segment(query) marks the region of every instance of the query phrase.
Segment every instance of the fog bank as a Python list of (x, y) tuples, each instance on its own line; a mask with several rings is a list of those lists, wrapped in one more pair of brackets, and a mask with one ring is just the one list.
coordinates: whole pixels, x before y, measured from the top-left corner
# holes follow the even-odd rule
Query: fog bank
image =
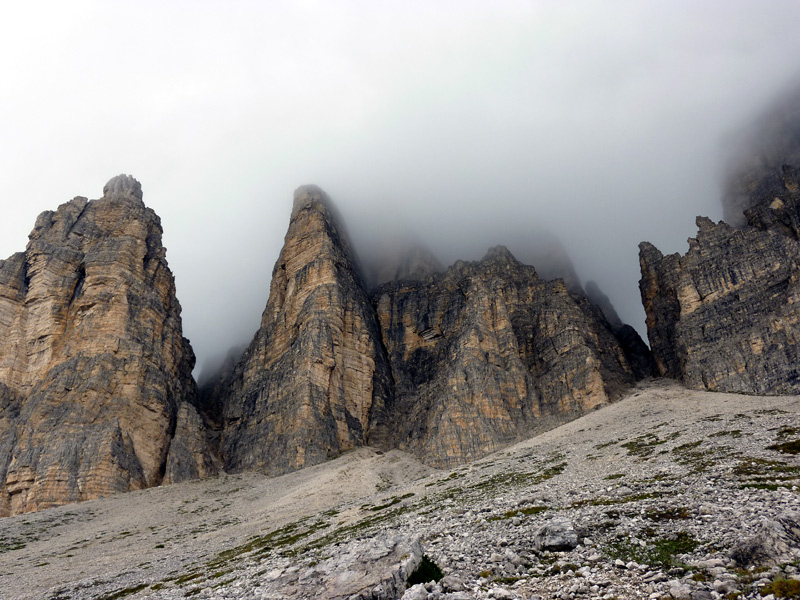
[(118, 173), (131, 173), (142, 182), (145, 202), (161, 216), (168, 261), (175, 274), (184, 327), (201, 364), (252, 337), (267, 299), (270, 275), (288, 225), (293, 191), (299, 184), (316, 183), (335, 199), (359, 254), (370, 255), (383, 240), (412, 238), (429, 247), (443, 264), (480, 258), (491, 245), (504, 244), (521, 260), (531, 262), (543, 237), (558, 238), (580, 281), (594, 280), (623, 319), (645, 333), (639, 294), (637, 244), (646, 239), (666, 252), (685, 251), (698, 213), (721, 219), (720, 189), (735, 132), (754, 120), (800, 71), (800, 4), (793, 2), (549, 2), (321, 2), (106, 2), (80, 0), (73, 3), (20, 3), (6, 7), (0, 38), (0, 127), (2, 131), (0, 257), (23, 249), (37, 214), (77, 195), (99, 198), (104, 182)]

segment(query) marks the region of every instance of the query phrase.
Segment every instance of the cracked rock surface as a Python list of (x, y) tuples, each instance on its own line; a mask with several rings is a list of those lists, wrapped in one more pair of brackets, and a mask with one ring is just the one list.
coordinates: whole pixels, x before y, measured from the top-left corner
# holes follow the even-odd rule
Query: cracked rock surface
[(27, 512), (217, 472), (207, 450), (195, 404), (196, 388), (191, 374), (195, 357), (182, 332), (179, 304), (161, 240), (162, 229), (158, 216), (142, 202), (142, 188), (132, 176), (120, 175), (107, 183), (101, 199), (76, 198), (38, 216), (26, 250), (0, 262), (0, 500), (0, 516)]

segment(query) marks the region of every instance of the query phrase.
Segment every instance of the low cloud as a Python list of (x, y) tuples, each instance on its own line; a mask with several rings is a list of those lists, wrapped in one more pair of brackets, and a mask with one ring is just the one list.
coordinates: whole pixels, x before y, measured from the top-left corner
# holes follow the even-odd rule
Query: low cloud
[(49, 9), (21, 3), (7, 9), (0, 43), (2, 158), (0, 256), (22, 250), (37, 214), (77, 195), (100, 197), (102, 185), (115, 173), (131, 173), (142, 182), (145, 202), (161, 215), (168, 260), (175, 274), (185, 330), (202, 364), (253, 337), (266, 303), (271, 272), (288, 224), (294, 188), (316, 182), (336, 200), (359, 253), (370, 254), (376, 240), (410, 236), (429, 247), (446, 266), (458, 258), (478, 260), (490, 245), (505, 244), (520, 259), (546, 270), (536, 248), (543, 238), (558, 239), (582, 283), (594, 279), (624, 320), (645, 333), (638, 289), (638, 242), (648, 239), (665, 252), (685, 251), (698, 213), (721, 219), (720, 182), (731, 141), (727, 134), (752, 121), (800, 69), (800, 4), (735, 0), (723, 3), (655, 2), (579, 2), (566, 5), (533, 1), (410, 3), (321, 2), (120, 2), (112, 4), (84, 0), (66, 7), (54, 2)]

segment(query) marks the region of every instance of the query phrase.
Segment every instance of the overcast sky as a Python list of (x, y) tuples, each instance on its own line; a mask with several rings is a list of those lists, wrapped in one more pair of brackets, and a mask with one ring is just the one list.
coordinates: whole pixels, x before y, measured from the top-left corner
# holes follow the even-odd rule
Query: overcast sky
[(719, 183), (726, 136), (747, 124), (800, 71), (800, 2), (787, 0), (531, 2), (339, 1), (72, 0), (70, 2), (6, 2), (0, 26), (0, 258), (24, 249), (37, 214), (79, 195), (98, 198), (107, 179), (129, 172), (142, 183), (145, 202), (159, 214), (183, 312), (184, 334), (191, 339), (200, 363), (253, 336), (267, 299), (270, 275), (288, 224), (294, 188), (316, 182), (334, 198), (358, 249), (368, 254), (379, 240), (411, 231), (447, 264), (456, 258), (479, 259), (490, 245), (504, 243), (521, 258), (534, 231), (546, 227), (562, 240), (582, 281), (596, 279), (624, 319), (645, 333), (638, 289), (638, 242), (648, 239), (665, 252), (685, 252), (698, 213), (720, 220)]

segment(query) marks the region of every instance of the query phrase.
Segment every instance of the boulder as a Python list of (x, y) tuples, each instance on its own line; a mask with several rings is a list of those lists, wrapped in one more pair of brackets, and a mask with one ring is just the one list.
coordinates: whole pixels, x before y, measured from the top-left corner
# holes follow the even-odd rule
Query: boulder
[(800, 556), (800, 511), (788, 511), (778, 515), (775, 519), (763, 518), (759, 525), (759, 531), (754, 535), (744, 540), (732, 549), (730, 555), (740, 567), (747, 568), (752, 566), (761, 567), (768, 567), (795, 560)]
[(533, 539), (534, 544), (537, 551), (568, 551), (577, 547), (578, 543), (578, 536), (571, 521), (566, 518), (555, 518), (548, 521), (534, 532)]

